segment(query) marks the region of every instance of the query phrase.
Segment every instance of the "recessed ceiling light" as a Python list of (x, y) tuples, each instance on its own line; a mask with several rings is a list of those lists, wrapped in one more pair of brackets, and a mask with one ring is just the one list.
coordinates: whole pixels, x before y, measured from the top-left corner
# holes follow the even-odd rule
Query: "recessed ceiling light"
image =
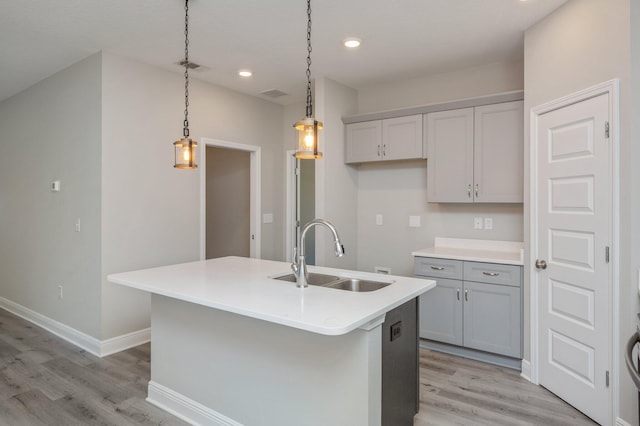
[(362, 42), (362, 40), (358, 38), (352, 37), (351, 37), (344, 40), (343, 41), (344, 46), (350, 48), (356, 48), (360, 46)]
[(244, 77), (250, 77), (252, 76), (252, 72), (249, 70), (240, 70), (238, 73), (239, 76)]

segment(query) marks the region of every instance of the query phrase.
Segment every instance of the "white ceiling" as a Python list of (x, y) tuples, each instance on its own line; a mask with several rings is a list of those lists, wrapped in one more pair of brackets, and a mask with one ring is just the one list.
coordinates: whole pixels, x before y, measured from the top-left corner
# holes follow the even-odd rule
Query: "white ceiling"
[[(377, 84), (500, 61), (521, 59), (523, 54), (523, 31), (563, 4), (565, 0), (367, 0), (312, 0), (312, 76), (323, 75), (356, 89)], [(184, 0), (0, 0), (0, 101), (91, 54), (103, 49), (180, 73), (181, 69), (175, 64), (184, 56)], [(273, 100), (282, 104), (304, 101), (306, 86), (306, 0), (190, 0), (190, 60), (206, 68), (191, 72), (192, 77), (227, 87), (237, 91), (270, 99), (258, 93), (272, 88), (290, 94)], [(340, 42), (349, 35), (364, 39), (358, 51), (347, 51)], [(236, 73), (241, 67), (254, 71), (252, 79), (241, 79)]]

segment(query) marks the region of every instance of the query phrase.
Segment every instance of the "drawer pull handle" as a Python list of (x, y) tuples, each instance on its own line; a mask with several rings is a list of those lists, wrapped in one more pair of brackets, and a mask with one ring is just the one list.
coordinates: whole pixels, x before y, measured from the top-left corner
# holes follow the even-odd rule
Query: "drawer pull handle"
[(499, 273), (495, 272), (483, 272), (484, 275), (490, 276), (494, 277), (499, 275)]
[(460, 301), (460, 288), (457, 288), (457, 300)]
[(469, 290), (465, 289), (464, 294), (465, 301), (469, 302), (468, 301), (468, 291)]
[(431, 267), (432, 270), (436, 270), (441, 271), (445, 269), (444, 267), (432, 266)]

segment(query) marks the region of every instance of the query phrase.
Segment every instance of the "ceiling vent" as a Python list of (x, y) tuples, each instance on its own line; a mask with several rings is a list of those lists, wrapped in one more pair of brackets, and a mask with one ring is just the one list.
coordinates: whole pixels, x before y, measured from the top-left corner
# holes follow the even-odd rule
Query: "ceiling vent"
[(261, 94), (272, 98), (277, 98), (283, 96), (287, 96), (288, 94), (277, 89), (270, 89), (259, 93)]
[[(188, 68), (193, 70), (197, 69), (201, 67), (199, 64), (189, 61), (188, 66)], [(175, 64), (182, 66), (180, 67), (184, 67), (186, 62), (185, 60), (182, 60), (178, 62)]]

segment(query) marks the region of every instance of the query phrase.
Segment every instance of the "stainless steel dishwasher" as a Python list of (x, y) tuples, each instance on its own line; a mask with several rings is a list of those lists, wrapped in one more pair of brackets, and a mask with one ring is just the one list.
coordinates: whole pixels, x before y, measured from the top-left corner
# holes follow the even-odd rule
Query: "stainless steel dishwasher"
[(418, 365), (419, 361), (418, 348), (418, 299), (415, 298), (392, 310), (387, 313), (382, 328), (382, 426), (413, 426), (413, 419), (419, 408), (419, 384)]

